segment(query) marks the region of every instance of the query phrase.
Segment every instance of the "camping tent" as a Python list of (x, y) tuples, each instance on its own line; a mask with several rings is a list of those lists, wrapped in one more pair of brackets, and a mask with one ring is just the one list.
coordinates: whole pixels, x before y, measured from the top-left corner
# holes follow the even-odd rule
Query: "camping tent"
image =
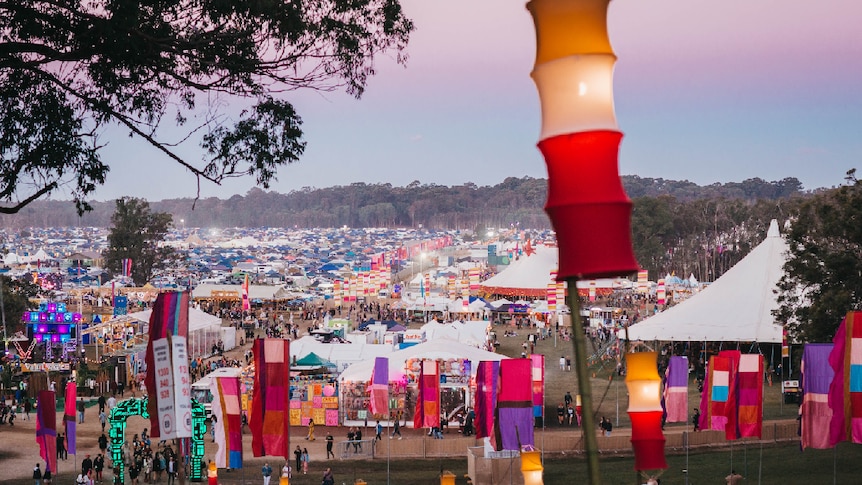
[(774, 322), (772, 311), (778, 307), (775, 289), (782, 274), (788, 246), (779, 233), (777, 221), (772, 220), (766, 238), (744, 258), (708, 287), (680, 304), (630, 327), (628, 331), (630, 340), (697, 341), (731, 341), (777, 343), (782, 342), (782, 327)]

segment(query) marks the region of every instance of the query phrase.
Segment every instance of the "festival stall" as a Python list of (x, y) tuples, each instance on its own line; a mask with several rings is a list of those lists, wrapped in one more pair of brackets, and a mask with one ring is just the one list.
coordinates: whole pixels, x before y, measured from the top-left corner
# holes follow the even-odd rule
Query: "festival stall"
[[(197, 309), (192, 306), (189, 310), (189, 327), (188, 348), (189, 356), (193, 358), (210, 355), (212, 354), (213, 346), (217, 345), (221, 342), (225, 350), (230, 350), (234, 347), (228, 347), (229, 342), (223, 340), (224, 335), (221, 328), (223, 322), (220, 318)], [(142, 322), (149, 322), (153, 310), (146, 310), (130, 314), (127, 316)], [(235, 336), (232, 343), (235, 347)]]
[[(448, 338), (437, 338), (388, 354), (389, 402), (392, 413), (408, 423), (412, 423), (417, 396), (417, 381), (422, 360), (430, 360), (438, 362), (440, 375), (440, 400), (441, 412), (448, 422), (457, 422), (472, 405), (471, 383), (475, 380), (476, 367), (480, 361), (499, 361), (508, 358), (503, 355), (482, 350)], [(339, 377), (344, 424), (358, 423), (377, 418), (368, 414), (369, 397), (367, 389), (375, 363), (373, 358), (350, 366)]]

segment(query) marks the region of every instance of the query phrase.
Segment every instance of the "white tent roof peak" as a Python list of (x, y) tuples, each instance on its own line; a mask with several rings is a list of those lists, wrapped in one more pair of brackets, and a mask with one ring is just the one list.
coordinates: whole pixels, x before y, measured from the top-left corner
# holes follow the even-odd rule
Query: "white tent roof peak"
[(767, 237), (744, 258), (708, 287), (680, 304), (630, 327), (629, 338), (634, 340), (697, 341), (730, 341), (776, 343), (782, 342), (782, 326), (775, 323), (772, 311), (778, 308), (776, 286), (782, 274), (788, 247), (778, 230), (777, 221), (773, 220), (767, 233)]

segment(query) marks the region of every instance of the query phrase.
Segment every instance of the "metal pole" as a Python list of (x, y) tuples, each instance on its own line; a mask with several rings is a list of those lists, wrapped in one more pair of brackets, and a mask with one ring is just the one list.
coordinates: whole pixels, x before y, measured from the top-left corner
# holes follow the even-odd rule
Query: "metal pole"
[(5, 308), (3, 298), (3, 279), (4, 278), (0, 277), (0, 316), (2, 319), (3, 336), (4, 346), (4, 357), (8, 352), (8, 339), (7, 334), (6, 321)]
[(586, 346), (583, 326), (580, 316), (580, 304), (576, 278), (567, 278), (568, 290), (567, 296), (572, 322), (572, 338), (578, 387), (582, 402), (582, 432), (587, 463), (587, 483), (594, 485), (601, 485), (598, 455), (598, 449), (595, 425), (595, 421), (586, 355)]

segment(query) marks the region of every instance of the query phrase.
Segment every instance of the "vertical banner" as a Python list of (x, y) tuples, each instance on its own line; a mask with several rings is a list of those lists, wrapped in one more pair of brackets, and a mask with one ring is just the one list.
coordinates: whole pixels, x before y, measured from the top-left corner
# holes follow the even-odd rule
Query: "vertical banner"
[(557, 304), (556, 283), (552, 283), (547, 286), (546, 294), (548, 313), (555, 313), (557, 310)]
[(240, 383), (238, 377), (219, 377), (211, 380), (210, 389), (213, 395), (212, 408), (212, 415), (216, 417), (214, 428), (215, 429), (214, 440), (218, 447), (214, 460), (218, 468), (242, 468), (242, 429), (240, 394)]
[(532, 392), (533, 414), (533, 418), (544, 418), (544, 370), (545, 356), (538, 354), (531, 354), (532, 370)]
[[(149, 397), (147, 405), (151, 423), (151, 436), (164, 439), (190, 437), (191, 433), (190, 414), (187, 424), (183, 415), (176, 415), (178, 400), (184, 408), (188, 406), (190, 411), (190, 396), (182, 396), (183, 390), (181, 380), (178, 384), (174, 373), (176, 360), (178, 365), (187, 366), (187, 356), (184, 346), (188, 334), (189, 294), (185, 292), (163, 292), (158, 295), (152, 310), (149, 325), (149, 337), (146, 353), (146, 375), (145, 380), (147, 388), (155, 390)], [(180, 337), (182, 343), (176, 350), (182, 349), (182, 356), (173, 356), (174, 348), (170, 340), (173, 337)], [(185, 385), (186, 393), (190, 386)]]
[[(66, 438), (66, 449), (69, 454), (76, 455), (76, 407), (77, 395), (75, 382), (71, 381), (67, 383), (65, 391), (65, 402), (64, 419)], [(56, 470), (52, 470), (54, 473)]]
[(414, 415), (414, 428), (430, 428), (439, 426), (440, 420), (440, 405), (439, 401), (440, 389), (440, 385), (439, 366), (437, 360), (423, 360), (421, 364), (420, 374), (418, 384), (419, 391), (416, 406), (416, 411)]
[(801, 446), (803, 450), (807, 448), (824, 449), (832, 448), (829, 431), (832, 414), (828, 401), (829, 387), (835, 375), (833, 370), (829, 365), (829, 355), (833, 348), (833, 344), (805, 344), (801, 365), (803, 396), (801, 408)]
[(480, 268), (471, 268), (468, 273), (469, 277), (469, 281), (470, 283), (469, 288), (470, 292), (477, 292), (480, 288)]
[(500, 362), (500, 385), (496, 413), (495, 433), (497, 450), (519, 450), (528, 445), (534, 446), (534, 431), (532, 383), (532, 363), (530, 359), (505, 359)]
[(637, 293), (647, 293), (649, 289), (648, 276), (648, 270), (639, 270), (637, 273)]
[(57, 470), (56, 441), (57, 436), (56, 425), (56, 400), (54, 391), (39, 391), (37, 398), (36, 439), (40, 449), (40, 455), (46, 464), (46, 470), (51, 470), (52, 474), (56, 474)]
[(477, 367), (476, 384), (476, 396), (475, 400), (476, 412), (476, 437), (479, 439), (493, 436), (494, 426), (494, 418), (496, 409), (499, 373), (499, 361), (481, 361)]
[(172, 374), (174, 379), (175, 407), (177, 422), (176, 438), (191, 438), (192, 434), (192, 429), (191, 416), (192, 408), (191, 403), (190, 378), (188, 366), (188, 358), (186, 337), (181, 336), (174, 336), (171, 340), (172, 350), (171, 354), (172, 370)]
[(721, 430), (725, 430), (727, 425), (728, 419), (725, 411), (729, 397), (731, 365), (730, 359), (718, 356), (713, 356), (710, 358), (709, 369), (708, 386), (705, 391), (708, 397), (708, 407), (704, 410), (704, 414), (708, 419), (706, 429)]
[(388, 357), (376, 357), (372, 375), (372, 379), (370, 387), (370, 410), (373, 415), (379, 415), (388, 416), (389, 412), (388, 405), (389, 390), (388, 388), (389, 376), (388, 377), (389, 366)]
[(252, 408), (250, 423), (252, 435), (252, 448), (254, 456), (279, 456), (289, 460), (292, 454), (289, 443), (289, 341), (285, 339), (266, 338), (255, 340), (253, 345), (255, 368)]
[(834, 378), (830, 387), (828, 402), (833, 414), (830, 430), (830, 441), (834, 445), (842, 441), (850, 441), (854, 443), (862, 443), (862, 320), (856, 321), (862, 317), (862, 312), (848, 312), (833, 339), (833, 349), (829, 357), (829, 362), (834, 372)]
[(671, 356), (666, 372), (666, 382), (664, 391), (665, 405), (667, 416), (667, 422), (688, 422), (688, 376), (689, 366), (687, 357), (683, 356)]
[(249, 282), (249, 278), (248, 274), (246, 274), (241, 288), (242, 292), (242, 310), (245, 311), (250, 310)]
[(656, 297), (657, 301), (656, 303), (660, 306), (665, 305), (666, 299), (666, 288), (664, 279), (659, 279), (657, 284), (657, 288)]
[(762, 437), (763, 409), (763, 377), (764, 373), (763, 356), (759, 354), (744, 354), (740, 356), (737, 378), (737, 393), (738, 437)]

